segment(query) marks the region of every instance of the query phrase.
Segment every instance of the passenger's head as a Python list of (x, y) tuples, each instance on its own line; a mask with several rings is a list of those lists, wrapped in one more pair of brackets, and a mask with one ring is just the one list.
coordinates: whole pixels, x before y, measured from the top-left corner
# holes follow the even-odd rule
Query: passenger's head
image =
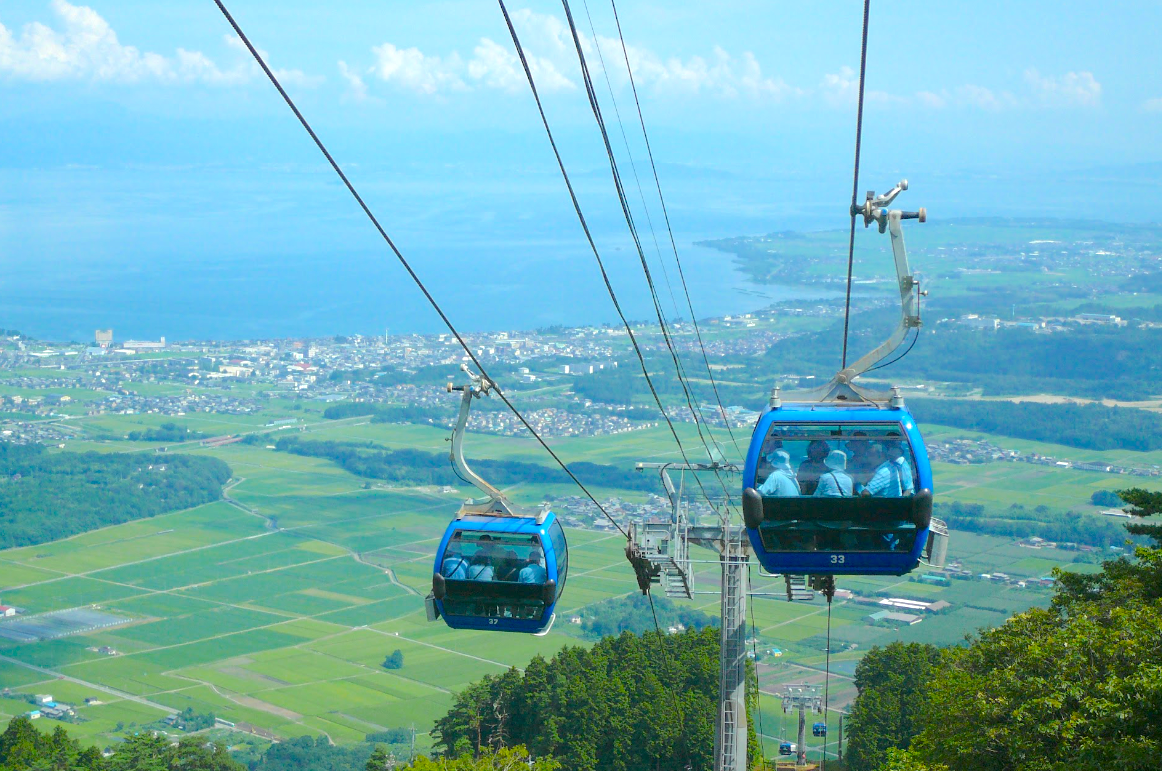
[(543, 551), (538, 543), (537, 545), (530, 549), (527, 559), (527, 564), (532, 565), (539, 565), (544, 563)]
[(771, 457), (772, 464), (776, 467), (783, 467), (790, 468), (790, 456), (787, 451), (780, 449), (775, 451)]
[(830, 448), (827, 442), (823, 440), (812, 440), (808, 445), (806, 454), (809, 460), (817, 462), (823, 461), (827, 456)]
[(832, 450), (827, 455), (824, 462), (828, 468), (834, 471), (841, 471), (846, 469), (847, 455), (843, 452), (839, 450)]
[(897, 440), (889, 440), (882, 443), (882, 450), (885, 457), (890, 460), (895, 460), (904, 456), (904, 452), (901, 442)]
[(847, 442), (847, 446), (849, 453), (853, 456), (865, 457), (871, 453), (873, 449), (870, 442), (866, 440), (867, 434), (863, 431), (857, 431), (852, 433), (852, 440)]

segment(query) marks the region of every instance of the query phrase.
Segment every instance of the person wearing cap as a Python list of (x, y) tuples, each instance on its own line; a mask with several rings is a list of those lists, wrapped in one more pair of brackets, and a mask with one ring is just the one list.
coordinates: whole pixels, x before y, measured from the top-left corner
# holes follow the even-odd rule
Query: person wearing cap
[(758, 477), (764, 477), (774, 465), (774, 453), (783, 447), (783, 441), (775, 435), (767, 435), (760, 450), (757, 471)]
[(853, 493), (853, 481), (851, 476), (846, 473), (847, 455), (839, 450), (831, 450), (824, 460), (827, 471), (819, 476), (818, 485), (813, 493), (813, 497), (851, 497)]
[(799, 497), (802, 493), (794, 472), (791, 467), (789, 454), (785, 450), (779, 449), (774, 452), (772, 458), (773, 469), (766, 479), (757, 490), (763, 497)]

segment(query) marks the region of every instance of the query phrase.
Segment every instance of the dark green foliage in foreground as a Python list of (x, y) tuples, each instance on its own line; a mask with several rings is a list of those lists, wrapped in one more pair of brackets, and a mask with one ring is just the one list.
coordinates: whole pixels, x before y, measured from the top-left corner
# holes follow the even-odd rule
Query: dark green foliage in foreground
[(1045, 404), (1022, 402), (910, 398), (907, 405), (919, 423), (944, 425), (1023, 439), (1054, 443), (1083, 449), (1100, 450), (1120, 449), (1147, 452), (1162, 448), (1162, 415), (1137, 408), (1109, 407), (1098, 404)]
[[(849, 753), (852, 769), (969, 768), (979, 771), (1052, 771), (1076, 768), (1156, 771), (1162, 752), (1162, 528), (1152, 522), (1127, 526), (1131, 532), (1151, 539), (1152, 545), (1138, 548), (1134, 556), (1108, 561), (1096, 575), (1057, 572), (1058, 589), (1050, 609), (1033, 608), (969, 641), (966, 646), (944, 649), (911, 690), (901, 687), (889, 670), (902, 665), (892, 657), (908, 657), (908, 646), (895, 646), (868, 654), (864, 664), (889, 672), (887, 677), (863, 678), (852, 713)], [(1162, 513), (1162, 494), (1135, 489), (1116, 492), (1137, 515), (1153, 517)], [(889, 758), (879, 754), (886, 746), (908, 747)], [(898, 721), (903, 711), (914, 716), (907, 725)]]
[(904, 644), (896, 642), (882, 648), (873, 648), (858, 664), (855, 673), (855, 684), (861, 694), (852, 706), (848, 719), (847, 768), (851, 771), (873, 771), (881, 764), (890, 748), (906, 749), (919, 730), (917, 722), (924, 706), (925, 687), (939, 658), (940, 650), (934, 646), (914, 643)]
[(959, 502), (935, 503), (934, 514), (947, 522), (953, 529), (1006, 537), (1025, 538), (1036, 536), (1052, 541), (1102, 547), (1121, 544), (1127, 539), (1126, 530), (1121, 522), (1099, 515), (1049, 509), (1042, 505), (1031, 508), (1015, 503), (1005, 507)]
[[(422, 756), (404, 768), (416, 771), (526, 771), (558, 771), (563, 765), (550, 758), (532, 758), (525, 748), (519, 746), (514, 748), (505, 747), (495, 751), (488, 747), (478, 758), (468, 755), (450, 761), (446, 758), (430, 759)], [(383, 771), (388, 756), (384, 753), (369, 760), (365, 771)]]
[[(640, 594), (632, 594), (627, 597), (613, 598), (599, 602), (586, 608), (582, 616), (582, 629), (586, 637), (597, 639), (629, 632), (640, 634), (655, 629), (654, 618), (648, 597)], [(717, 619), (695, 609), (682, 607), (663, 597), (656, 597), (653, 602), (658, 624), (663, 630), (681, 625), (689, 629), (699, 630), (718, 623)]]
[(636, 770), (681, 771), (688, 766), (700, 770), (713, 768), (714, 726), (717, 714), (719, 637), (716, 629), (660, 637), (654, 632), (639, 637), (628, 633), (601, 641), (589, 650), (568, 646), (548, 661), (538, 656), (531, 661), (523, 673), (513, 668), (500, 676), (489, 676), (461, 692), (451, 710), (435, 724), (434, 736), (450, 757), (479, 753), (482, 747), (524, 745), (537, 757), (552, 756), (568, 771)]
[[(275, 446), (278, 450), (304, 456), (330, 459), (349, 472), (362, 477), (416, 485), (455, 485), (463, 483), (454, 473), (447, 455), (408, 449), (396, 450), (379, 449), (374, 443), (363, 443), (301, 440), (293, 437), (279, 439)], [(568, 477), (559, 469), (538, 464), (516, 461), (470, 460), (471, 467), (494, 484), (509, 485), (520, 483), (559, 483), (568, 481)], [(570, 470), (586, 485), (622, 489), (653, 490), (657, 483), (648, 476), (610, 465), (577, 462), (569, 465)]]
[(207, 435), (170, 422), (163, 424), (159, 427), (142, 431), (136, 431), (128, 433), (128, 439), (132, 441), (173, 442), (185, 442), (203, 438)]
[(217, 458), (179, 455), (152, 456), (135, 453), (48, 453), (39, 445), (18, 446), (0, 443), (0, 549), (40, 543), (101, 527), (201, 505), (220, 499), (222, 487), (232, 475), (229, 466)]
[(129, 738), (118, 746), (115, 754), (107, 760), (96, 747), (82, 749), (78, 743), (70, 738), (63, 727), (58, 726), (50, 733), (40, 733), (27, 717), (15, 717), (0, 737), (0, 769), (7, 771), (177, 771), (244, 771), (243, 767), (231, 759), (224, 746), (209, 746), (202, 737), (192, 736), (182, 738), (177, 745), (172, 745), (167, 737), (144, 733)]

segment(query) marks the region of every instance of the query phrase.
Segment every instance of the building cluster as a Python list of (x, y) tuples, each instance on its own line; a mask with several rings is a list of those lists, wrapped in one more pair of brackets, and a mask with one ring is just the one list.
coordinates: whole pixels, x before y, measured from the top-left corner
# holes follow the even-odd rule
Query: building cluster
[(1162, 469), (1156, 466), (1146, 468), (1125, 466), (1104, 461), (1075, 461), (1035, 452), (1025, 452), (1004, 449), (988, 441), (979, 439), (958, 438), (947, 440), (934, 440), (926, 445), (932, 461), (961, 465), (978, 464), (1003, 461), (1028, 463), (1057, 468), (1112, 474), (1148, 477), (1162, 476)]
[[(1126, 327), (1129, 322), (1116, 315), (1091, 313), (1080, 313), (1073, 316), (1044, 316), (1032, 318), (1019, 318), (1015, 317), (1008, 319), (993, 316), (974, 314), (964, 314), (954, 319), (948, 318), (938, 320), (937, 324), (950, 324), (971, 330), (996, 331), (1012, 329), (1024, 329), (1042, 333), (1067, 333), (1086, 326)], [(1141, 322), (1144, 327), (1151, 322)]]
[(42, 717), (70, 722), (77, 717), (74, 705), (56, 701), (51, 694), (35, 694), (35, 708), (27, 712), (26, 716), (31, 719), (38, 719)]
[[(619, 434), (656, 426), (656, 423), (635, 422), (623, 417), (600, 414), (587, 414), (571, 412), (557, 408), (546, 408), (523, 413), (525, 418), (537, 433), (545, 437), (595, 436)], [(510, 436), (524, 435), (528, 431), (512, 411), (474, 412), (468, 422), (469, 430)]]

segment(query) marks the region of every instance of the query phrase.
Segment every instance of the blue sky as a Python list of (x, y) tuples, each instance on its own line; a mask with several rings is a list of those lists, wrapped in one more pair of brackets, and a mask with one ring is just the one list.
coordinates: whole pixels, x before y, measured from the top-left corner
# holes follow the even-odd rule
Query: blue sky
[[(10, 327), (57, 296), (50, 282), (84, 274), (158, 290), (174, 272), (217, 261), (276, 274), (279, 260), (382, 260), (382, 251), (277, 95), (246, 56), (211, 0), (0, 0), (0, 270), (28, 282), (44, 278), (43, 301), (0, 308)], [(913, 181), (906, 207), (926, 205), (935, 218), (1004, 214), (1156, 221), (1162, 171), (1162, 53), (1157, 43), (1162, 3), (1098, 3), (984, 0), (969, 4), (874, 0), (872, 13), (862, 189), (883, 189), (905, 175)], [(498, 8), (492, 1), (232, 0), (231, 9), (404, 249), (430, 257), (430, 270), (489, 282), (488, 272), (448, 260), (484, 250), (517, 282), (527, 271), (534, 286), (562, 279), (534, 268), (548, 252), (573, 259), (581, 237)], [(861, 2), (629, 2), (618, 9), (680, 241), (798, 228), (845, 227), (850, 181)], [(619, 250), (628, 243), (559, 2), (513, 0), (509, 6), (533, 62), (551, 120), (598, 237)], [(608, 0), (589, 0), (596, 36), (577, 0), (574, 6), (607, 118), (614, 119), (596, 49), (604, 56), (635, 160), (644, 156)], [(206, 303), (205, 288), (192, 283), (165, 308)], [(326, 330), (348, 332), (337, 309)], [(346, 306), (309, 293), (302, 302)], [(384, 272), (374, 280), (390, 286), (401, 276)], [(615, 148), (624, 164), (627, 153), (614, 127)]]

